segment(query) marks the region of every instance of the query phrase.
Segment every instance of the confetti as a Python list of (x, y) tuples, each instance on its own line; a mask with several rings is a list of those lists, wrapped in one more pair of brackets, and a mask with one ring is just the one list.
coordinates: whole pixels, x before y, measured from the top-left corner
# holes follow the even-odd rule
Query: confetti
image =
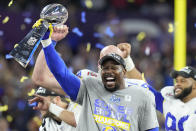
[(86, 12), (82, 11), (84, 12), (81, 12), (81, 21), (82, 23), (86, 23)]
[(80, 37), (84, 36), (83, 35), (83, 33), (79, 30), (80, 29), (76, 27), (72, 29), (72, 32), (76, 34)]
[(73, 73), (74, 69), (74, 68), (70, 66), (68, 69), (69, 71)]
[(146, 33), (145, 32), (141, 32), (136, 36), (138, 37), (136, 37), (138, 41), (142, 41), (146, 36)]
[(91, 48), (91, 44), (89, 43), (87, 43), (86, 53), (87, 52), (89, 52)]
[(23, 81), (29, 78), (27, 76), (23, 76), (20, 80), (21, 83), (25, 82)]
[(105, 34), (109, 36), (109, 37), (113, 37), (114, 35), (114, 34), (111, 29), (110, 27), (107, 27), (105, 31)]
[(8, 5), (9, 8), (13, 3), (13, 0), (11, 0)]
[(93, 2), (90, 0), (85, 0), (85, 4), (87, 8), (92, 8), (93, 6)]
[(16, 43), (14, 46), (15, 49), (19, 44)]
[(7, 115), (6, 118), (8, 122), (12, 122), (13, 121), (13, 117), (11, 115)]
[(170, 33), (174, 32), (174, 27), (172, 23), (169, 23), (168, 26), (168, 32)]
[(96, 48), (101, 49), (103, 49), (105, 46), (104, 45), (100, 43), (96, 43)]
[(103, 35), (99, 33), (94, 33), (94, 35), (93, 33), (94, 37), (99, 38), (103, 37)]
[(3, 36), (4, 35), (4, 31), (0, 30), (0, 36)]
[(25, 30), (26, 28), (25, 24), (22, 24), (20, 27), (21, 30)]
[(36, 124), (39, 126), (41, 126), (42, 122), (40, 118), (36, 116), (32, 119), (36, 122)]
[(145, 52), (145, 53), (147, 56), (150, 55), (150, 47), (146, 47)]
[(5, 106), (0, 106), (0, 112), (3, 112), (8, 110), (8, 105), (3, 105)]
[(29, 93), (28, 91), (28, 96), (33, 96), (35, 92), (35, 89), (32, 89)]
[(112, 19), (110, 22), (110, 24), (115, 25), (120, 23), (120, 20), (118, 19)]
[(36, 102), (31, 103), (33, 104), (28, 104), (29, 107), (35, 107), (39, 104)]
[(24, 20), (25, 23), (27, 24), (31, 24), (32, 20), (31, 18), (26, 17)]
[(4, 24), (8, 22), (9, 21), (9, 17), (7, 16), (3, 19), (2, 23)]
[(14, 57), (9, 54), (6, 54), (5, 57), (7, 59), (12, 59)]

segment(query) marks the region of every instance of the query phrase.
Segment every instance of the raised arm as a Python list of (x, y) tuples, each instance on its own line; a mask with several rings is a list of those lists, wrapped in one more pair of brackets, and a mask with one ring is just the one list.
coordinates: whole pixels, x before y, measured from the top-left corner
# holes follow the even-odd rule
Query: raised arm
[[(138, 79), (143, 80), (141, 72), (137, 70), (130, 56), (131, 50), (131, 45), (128, 43), (121, 43), (116, 46), (123, 52), (124, 59), (126, 64), (126, 68), (127, 72), (126, 73), (126, 77), (130, 79)], [(160, 92), (156, 91), (152, 86), (148, 85), (144, 85), (143, 87), (145, 88), (149, 88), (149, 90), (153, 93), (155, 97), (156, 109), (160, 111), (162, 114), (163, 112), (163, 103), (164, 99)]]
[[(50, 71), (47, 65), (44, 54), (43, 50), (41, 50), (37, 58), (33, 72), (32, 77), (33, 82), (37, 85), (44, 87), (47, 89), (51, 90), (59, 94), (64, 95), (65, 93), (53, 75)], [(55, 40), (56, 41), (59, 41), (63, 39), (67, 35), (68, 31), (68, 30), (67, 26), (58, 26), (54, 27), (54, 30), (52, 34), (51, 39), (54, 40), (53, 43), (56, 44)]]
[(142, 74), (136, 69), (134, 64), (130, 56), (131, 50), (131, 45), (128, 43), (121, 43), (116, 46), (123, 52), (123, 56), (126, 64), (126, 68), (127, 72), (126, 73), (126, 77), (132, 79), (138, 79), (142, 80)]
[(52, 28), (50, 25), (49, 30), (48, 32), (47, 32), (42, 40), (42, 44), (45, 56), (46, 61), (49, 68), (51, 72), (52, 72), (56, 79), (59, 83), (65, 92), (70, 96), (72, 100), (76, 100), (79, 91), (80, 85), (80, 79), (67, 69), (67, 68), (64, 62), (60, 56), (57, 53), (54, 47), (53, 42), (50, 37), (52, 32)]

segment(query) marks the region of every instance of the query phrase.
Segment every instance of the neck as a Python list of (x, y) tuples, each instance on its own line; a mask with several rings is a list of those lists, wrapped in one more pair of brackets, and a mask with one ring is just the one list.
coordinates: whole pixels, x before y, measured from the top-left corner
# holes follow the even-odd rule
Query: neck
[(185, 103), (189, 101), (194, 98), (196, 98), (196, 89), (193, 89), (191, 93), (187, 96), (182, 99), (183, 102)]
[(124, 89), (125, 87), (125, 83), (123, 78), (122, 83), (123, 84), (121, 84), (119, 89)]

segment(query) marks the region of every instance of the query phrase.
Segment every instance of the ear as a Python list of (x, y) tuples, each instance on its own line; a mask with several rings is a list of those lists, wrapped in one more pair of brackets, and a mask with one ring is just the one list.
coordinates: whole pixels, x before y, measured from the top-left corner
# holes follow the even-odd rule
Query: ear
[(124, 67), (123, 68), (122, 66), (123, 70), (122, 70), (124, 77), (126, 73), (126, 71)]
[(196, 89), (196, 81), (194, 79), (193, 84), (193, 89)]

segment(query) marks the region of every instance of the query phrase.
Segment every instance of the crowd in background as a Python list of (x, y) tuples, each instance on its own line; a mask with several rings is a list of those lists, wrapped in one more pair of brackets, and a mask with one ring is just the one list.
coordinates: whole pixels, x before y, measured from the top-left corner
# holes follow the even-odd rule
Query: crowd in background
[[(70, 70), (76, 73), (78, 70), (86, 68), (97, 72), (97, 62), (99, 58), (99, 52), (105, 45), (114, 44), (125, 42), (131, 43), (132, 48), (131, 53), (132, 58), (136, 66), (144, 75), (148, 83), (158, 90), (168, 85), (172, 85), (173, 81), (169, 75), (169, 73), (173, 68), (173, 53), (174, 37), (173, 28), (174, 18), (173, 3), (169, 0), (158, 0), (157, 2), (144, 0), (92, 0), (92, 6), (88, 5), (85, 5), (85, 0), (60, 0), (54, 2), (60, 3), (66, 6), (69, 13), (69, 17), (67, 23), (69, 27), (69, 35), (56, 46), (57, 49), (68, 66)], [(40, 45), (28, 67), (25, 69), (12, 59), (5, 58), (6, 56), (11, 50), (16, 42), (20, 41), (30, 30), (34, 22), (39, 18), (39, 14), (42, 8), (53, 1), (41, 0), (16, 0), (10, 7), (8, 6), (9, 1), (1, 1), (0, 4), (0, 85), (0, 129), (7, 128), (14, 131), (31, 131), (38, 130), (40, 123), (39, 113), (32, 110), (32, 107), (28, 106), (28, 93), (31, 89), (37, 87), (31, 81), (30, 79), (37, 55), (42, 47)], [(196, 9), (195, 2), (190, 0), (187, 5), (188, 6), (187, 25), (187, 64), (196, 67), (196, 51), (195, 26), (194, 22)], [(9, 16), (9, 21), (3, 24), (2, 21), (7, 16)], [(85, 13), (85, 21), (81, 19), (81, 12)], [(74, 32), (74, 28), (78, 28), (81, 34)], [(29, 78), (21, 80), (24, 76)], [(163, 128), (164, 127), (163, 123), (160, 123)]]

